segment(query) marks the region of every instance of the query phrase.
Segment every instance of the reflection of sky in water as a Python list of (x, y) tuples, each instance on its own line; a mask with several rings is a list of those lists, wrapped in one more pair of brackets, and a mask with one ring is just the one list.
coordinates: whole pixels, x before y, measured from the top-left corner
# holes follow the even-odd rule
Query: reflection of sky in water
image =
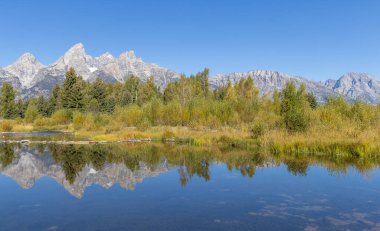
[(372, 171), (370, 176), (365, 177), (350, 169), (346, 176), (330, 174), (324, 167), (310, 167), (306, 176), (296, 176), (288, 172), (286, 166), (270, 168), (259, 168), (252, 178), (244, 177), (237, 171), (229, 172), (223, 164), (210, 166), (211, 180), (207, 182), (197, 177), (193, 177), (185, 188), (179, 184), (177, 168), (153, 177), (145, 178), (143, 182), (136, 185), (134, 190), (126, 190), (118, 185), (105, 189), (97, 185), (88, 187), (83, 198), (79, 199), (72, 196), (58, 183), (47, 177), (40, 179), (32, 188), (24, 190), (9, 177), (0, 176), (0, 230), (258, 230), (365, 230), (380, 230), (380, 185), (379, 170)]

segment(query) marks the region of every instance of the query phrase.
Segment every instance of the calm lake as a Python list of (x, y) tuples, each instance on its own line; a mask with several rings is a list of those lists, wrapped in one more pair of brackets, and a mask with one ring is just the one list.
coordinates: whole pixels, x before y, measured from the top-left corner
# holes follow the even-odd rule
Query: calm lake
[(365, 157), (354, 157), (334, 155), (274, 155), (259, 153), (253, 151), (223, 148), (207, 148), (158, 144), (84, 145), (24, 145), (0, 144), (0, 230), (202, 230), (380, 230), (380, 160), (377, 156)]

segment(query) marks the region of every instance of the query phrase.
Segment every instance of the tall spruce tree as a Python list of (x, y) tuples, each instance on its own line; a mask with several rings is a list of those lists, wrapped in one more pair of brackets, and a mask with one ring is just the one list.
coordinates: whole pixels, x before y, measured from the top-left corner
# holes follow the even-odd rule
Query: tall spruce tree
[(107, 111), (107, 92), (106, 85), (101, 79), (97, 78), (95, 82), (91, 84), (90, 90), (90, 94), (93, 100), (94, 98), (99, 106), (98, 111), (103, 111), (101, 112)]
[(13, 86), (6, 82), (4, 82), (1, 88), (0, 103), (1, 115), (2, 117), (7, 119), (16, 117), (17, 111), (16, 113), (15, 100), (15, 94), (16, 94), (13, 88)]
[(68, 72), (66, 73), (64, 82), (62, 88), (62, 104), (63, 108), (70, 109), (82, 109), (84, 106), (84, 96), (83, 92), (84, 88), (84, 83), (81, 77), (77, 75), (74, 69), (70, 68)]

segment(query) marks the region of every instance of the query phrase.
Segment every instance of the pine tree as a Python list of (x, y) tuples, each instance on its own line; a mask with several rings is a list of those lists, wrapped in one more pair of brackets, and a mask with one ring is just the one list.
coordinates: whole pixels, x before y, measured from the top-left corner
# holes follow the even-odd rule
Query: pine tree
[(1, 115), (2, 117), (7, 119), (12, 118), (14, 118), (16, 115), (17, 114), (15, 106), (15, 94), (16, 94), (13, 88), (13, 86), (6, 82), (4, 82), (0, 91), (1, 91), (0, 100), (1, 111)]
[(96, 100), (100, 108), (97, 110), (104, 112), (104, 111), (108, 111), (106, 107), (107, 107), (107, 102), (106, 100), (107, 96), (107, 92), (106, 85), (102, 80), (98, 78), (93, 84), (91, 84), (90, 90), (90, 94), (92, 98)]
[(43, 96), (39, 96), (36, 103), (37, 109), (39, 114), (45, 117), (49, 116), (49, 107), (48, 102)]
[(50, 96), (50, 106), (52, 111), (58, 110), (62, 108), (63, 107), (62, 102), (62, 91), (60, 85), (57, 84), (54, 88)]
[(308, 101), (309, 105), (312, 109), (316, 109), (318, 106), (317, 100), (314, 94), (312, 93), (307, 93), (306, 96), (306, 100)]
[(83, 92), (84, 88), (84, 83), (81, 77), (77, 75), (74, 69), (70, 68), (68, 72), (66, 74), (62, 89), (62, 105), (64, 108), (71, 109), (82, 109), (84, 106), (84, 96)]
[(24, 118), (25, 114), (25, 112), (27, 108), (29, 102), (27, 101), (23, 101), (22, 99), (18, 99), (15, 106), (15, 117), (22, 118)]

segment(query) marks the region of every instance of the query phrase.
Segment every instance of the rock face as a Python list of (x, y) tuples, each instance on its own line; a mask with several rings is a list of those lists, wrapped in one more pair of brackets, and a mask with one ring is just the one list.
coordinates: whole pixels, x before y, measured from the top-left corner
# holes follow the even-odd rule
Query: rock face
[[(133, 51), (129, 51), (122, 53), (119, 57), (115, 57), (111, 54), (107, 52), (99, 57), (92, 57), (86, 53), (83, 44), (79, 43), (70, 48), (65, 54), (52, 64), (45, 66), (39, 62), (34, 56), (28, 53), (24, 54), (14, 63), (0, 70), (0, 85), (4, 82), (8, 82), (14, 86), (20, 94), (20, 98), (28, 98), (40, 95), (48, 96), (56, 84), (62, 84), (66, 71), (71, 67), (75, 68), (78, 74), (82, 76), (85, 81), (94, 81), (97, 77), (109, 83), (123, 82), (131, 75), (137, 75), (143, 82), (153, 75), (156, 84), (163, 90), (168, 83), (179, 80), (179, 74), (171, 70), (159, 66), (155, 64), (146, 63), (140, 58), (136, 57)], [(268, 95), (277, 90), (283, 89), (288, 81), (292, 81), (297, 85), (304, 83), (308, 92), (314, 93), (319, 101), (324, 102), (330, 95), (339, 95), (343, 96), (350, 101), (354, 101), (358, 99), (375, 104), (380, 103), (380, 82), (370, 75), (361, 73), (349, 73), (336, 80), (329, 80), (323, 83), (308, 80), (302, 77), (296, 76), (292, 76), (278, 72), (266, 70), (255, 70), (247, 72), (237, 72), (212, 76), (209, 80), (211, 89), (226, 84), (230, 81), (233, 83), (237, 82), (242, 78), (251, 76), (254, 80), (262, 95)]]
[(161, 67), (155, 64), (145, 63), (141, 58), (137, 58), (133, 51), (128, 51), (122, 54), (117, 58), (112, 55), (108, 52), (98, 57), (93, 58), (92, 56), (86, 54), (83, 44), (79, 43), (70, 48), (66, 53), (55, 62), (47, 66), (42, 65), (33, 55), (27, 53), (23, 55), (14, 63), (0, 70), (0, 84), (5, 81), (10, 82), (21, 94), (22, 99), (40, 95), (48, 96), (50, 92), (56, 84), (62, 84), (66, 72), (69, 68), (73, 67), (78, 74), (82, 76), (84, 80), (93, 81), (100, 78), (107, 82), (113, 83), (118, 82), (123, 82), (131, 75), (136, 75), (144, 82), (151, 76), (153, 76), (157, 85), (163, 88), (170, 82), (175, 81), (179, 78), (179, 74), (166, 68)]
[(325, 86), (330, 89), (339, 94), (343, 95), (352, 100), (360, 100), (371, 103), (375, 104), (380, 103), (380, 81), (376, 80), (373, 76), (363, 73), (355, 73), (351, 72), (344, 75), (337, 80), (326, 80)]
[(298, 86), (304, 83), (308, 92), (312, 92), (317, 98), (319, 102), (324, 102), (331, 95), (335, 94), (332, 90), (326, 87), (322, 84), (318, 82), (310, 81), (298, 76), (291, 76), (286, 74), (273, 71), (265, 70), (256, 70), (252, 71), (239, 73), (238, 72), (221, 75), (217, 75), (210, 78), (209, 83), (211, 86), (215, 88), (222, 85), (226, 85), (229, 81), (233, 84), (239, 82), (241, 78), (246, 78), (249, 76), (253, 79), (256, 86), (259, 90), (262, 95), (271, 95), (276, 90), (281, 91), (286, 86), (287, 82), (292, 81)]
[(15, 76), (17, 76), (22, 86), (27, 88), (32, 86), (33, 82), (34, 79), (37, 73), (44, 67), (33, 55), (29, 53), (25, 53), (14, 63), (4, 68), (7, 71)]
[(138, 169), (132, 171), (123, 164), (108, 164), (98, 171), (88, 164), (78, 174), (72, 184), (66, 179), (63, 167), (55, 162), (50, 154), (46, 153), (42, 155), (37, 153), (35, 150), (27, 148), (22, 148), (15, 151), (19, 158), (10, 165), (3, 169), (0, 168), (1, 174), (11, 177), (15, 181), (24, 189), (29, 189), (41, 178), (46, 176), (51, 178), (64, 187), (69, 193), (78, 198), (82, 198), (87, 187), (96, 184), (108, 189), (117, 183), (122, 187), (128, 190), (133, 190), (136, 184), (142, 182), (145, 178), (157, 176), (162, 173), (168, 171), (172, 168), (167, 162), (163, 160), (153, 168), (150, 168), (141, 161)]
[(14, 88), (19, 89), (21, 88), (21, 83), (18, 77), (12, 74), (5, 70), (0, 68), (0, 85), (1, 85), (5, 82), (7, 82), (11, 84)]

